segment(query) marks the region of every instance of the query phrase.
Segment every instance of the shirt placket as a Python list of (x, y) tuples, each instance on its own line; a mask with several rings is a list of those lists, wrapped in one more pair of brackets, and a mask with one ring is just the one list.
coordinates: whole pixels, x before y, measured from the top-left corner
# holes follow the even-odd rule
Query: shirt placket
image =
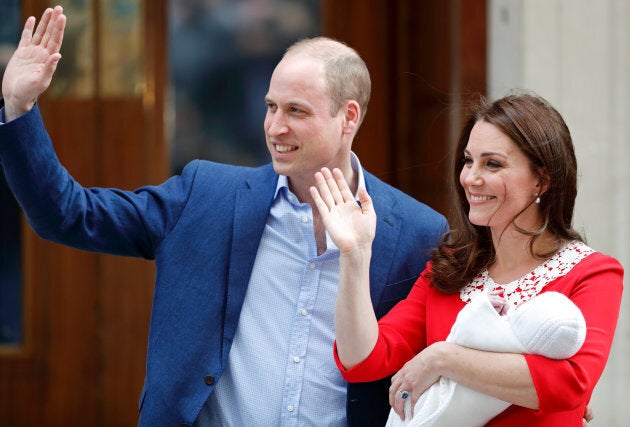
[[(316, 259), (308, 259), (305, 265), (303, 278), (300, 284), (300, 290), (290, 337), (286, 368), (285, 385), (283, 393), (281, 423), (282, 427), (299, 426), (299, 408), (304, 376), (312, 314), (320, 278), (320, 262)], [(311, 218), (303, 213), (300, 217), (305, 228), (304, 232), (312, 235)]]

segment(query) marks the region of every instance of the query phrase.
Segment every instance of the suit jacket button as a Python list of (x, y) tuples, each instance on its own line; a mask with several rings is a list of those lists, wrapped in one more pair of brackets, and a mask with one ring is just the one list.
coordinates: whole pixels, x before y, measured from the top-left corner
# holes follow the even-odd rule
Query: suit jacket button
[(215, 380), (214, 376), (210, 375), (206, 375), (204, 378), (204, 383), (205, 381), (206, 385), (211, 386), (214, 384)]

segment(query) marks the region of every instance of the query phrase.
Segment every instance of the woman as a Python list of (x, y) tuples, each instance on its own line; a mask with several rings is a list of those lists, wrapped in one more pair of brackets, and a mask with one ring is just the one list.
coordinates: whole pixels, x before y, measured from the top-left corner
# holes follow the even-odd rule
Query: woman
[[(532, 95), (509, 95), (492, 103), (483, 102), (467, 121), (456, 148), (452, 180), (456, 190), (452, 228), (417, 281), (408, 297), (377, 323), (370, 303), (368, 278), (375, 217), (370, 197), (363, 188), (358, 191), (359, 206), (339, 172), (324, 169), (316, 175), (317, 188), (311, 188), (311, 193), (332, 239), (340, 251), (340, 279), (335, 320), (336, 334), (335, 357), (345, 379), (351, 382), (368, 381), (394, 374), (390, 389), (390, 403), (397, 414), (404, 419), (404, 399), (412, 399), (412, 407), (423, 392), (442, 376), (472, 389), (512, 404), (487, 424), (494, 426), (580, 426), (589, 399), (607, 361), (618, 317), (623, 285), (623, 268), (617, 261), (586, 246), (583, 239), (571, 226), (577, 187), (577, 166), (570, 133), (560, 114), (542, 98)], [(581, 350), (568, 359), (556, 360), (537, 355), (480, 351), (445, 341), (459, 311), (483, 292), (502, 292), (512, 310), (540, 293), (554, 291), (566, 295), (582, 312), (588, 328)]]

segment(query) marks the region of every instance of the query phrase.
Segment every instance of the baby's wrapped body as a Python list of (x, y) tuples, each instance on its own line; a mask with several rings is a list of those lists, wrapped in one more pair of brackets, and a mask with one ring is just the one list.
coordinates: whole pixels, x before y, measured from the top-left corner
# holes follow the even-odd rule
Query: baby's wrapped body
[[(485, 351), (535, 354), (555, 359), (565, 359), (574, 355), (584, 343), (586, 332), (585, 320), (579, 308), (564, 295), (557, 292), (544, 292), (513, 309), (508, 310), (504, 301), (495, 294), (482, 293), (460, 311), (446, 341)], [(411, 398), (406, 402), (404, 422), (392, 409), (387, 423), (388, 427), (408, 426), (415, 427), (441, 426), (445, 427), (482, 426), (508, 407), (509, 403), (458, 384), (450, 379), (443, 377), (423, 393), (417, 402), (411, 418)]]

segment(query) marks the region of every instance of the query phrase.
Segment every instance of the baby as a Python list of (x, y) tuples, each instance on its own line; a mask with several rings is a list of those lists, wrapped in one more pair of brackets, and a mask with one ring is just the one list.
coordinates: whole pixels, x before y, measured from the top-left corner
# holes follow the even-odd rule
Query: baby
[[(449, 335), (446, 340), (466, 347), (487, 351), (542, 355), (554, 359), (565, 359), (574, 355), (583, 344), (586, 334), (586, 326), (582, 313), (574, 303), (564, 295), (556, 292), (543, 292), (510, 311), (507, 303), (497, 292), (480, 294), (460, 311)], [(392, 409), (387, 422), (386, 427), (397, 427), (401, 426), (416, 427), (441, 426), (448, 427), (467, 426), (483, 426), (511, 404), (461, 385), (447, 378), (442, 377), (424, 392), (416, 403), (411, 418), (411, 398), (406, 401), (404, 422)]]

